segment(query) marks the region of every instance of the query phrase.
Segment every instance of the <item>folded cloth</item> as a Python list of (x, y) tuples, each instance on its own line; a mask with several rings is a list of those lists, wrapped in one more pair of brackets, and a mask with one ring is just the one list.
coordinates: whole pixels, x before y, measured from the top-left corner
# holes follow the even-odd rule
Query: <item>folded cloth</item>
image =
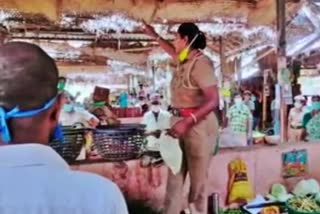
[(182, 160), (183, 156), (182, 155), (182, 151), (179, 142), (179, 140), (171, 137), (164, 132), (163, 132), (160, 138), (162, 140), (159, 144), (160, 148), (159, 147), (160, 153), (165, 163), (169, 168), (172, 172), (173, 174), (177, 174), (180, 172), (182, 164)]

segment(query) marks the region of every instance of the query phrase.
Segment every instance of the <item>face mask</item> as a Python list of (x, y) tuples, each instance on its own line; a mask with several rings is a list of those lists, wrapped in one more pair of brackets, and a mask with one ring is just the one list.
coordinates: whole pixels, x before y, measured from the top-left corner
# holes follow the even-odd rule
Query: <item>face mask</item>
[(312, 103), (312, 110), (320, 110), (320, 102), (318, 101), (316, 101)]
[(80, 111), (85, 110), (84, 106), (74, 106), (74, 108), (72, 108), (76, 111)]
[(235, 105), (239, 105), (243, 103), (241, 102), (243, 102), (241, 98), (235, 98), (234, 101)]
[(65, 89), (66, 83), (64, 82), (59, 82), (58, 85), (58, 89), (59, 91), (63, 91)]
[(12, 139), (11, 138), (11, 134), (7, 121), (14, 118), (20, 118), (31, 117), (41, 113), (42, 112), (47, 110), (53, 106), (56, 102), (56, 97), (55, 97), (50, 100), (42, 107), (38, 109), (34, 110), (24, 111), (20, 111), (19, 107), (16, 107), (9, 111), (7, 111), (2, 107), (0, 105), (0, 134), (4, 143), (10, 143)]
[(63, 134), (62, 127), (59, 123), (54, 130), (54, 131), (51, 137), (50, 142), (56, 141), (63, 142), (64, 137)]
[(250, 101), (251, 100), (251, 96), (245, 95), (244, 98), (245, 101)]
[(71, 113), (70, 112), (74, 111), (74, 106), (71, 104), (64, 104), (63, 109), (63, 111), (67, 112)]
[(158, 105), (152, 105), (151, 107), (151, 111), (157, 113), (160, 111), (160, 106)]
[(253, 102), (256, 101), (256, 97), (254, 96), (252, 96), (251, 99)]
[(186, 48), (183, 49), (179, 54), (178, 58), (180, 62), (184, 62), (187, 58), (189, 54), (191, 45), (194, 43), (199, 34), (197, 34)]
[(299, 109), (302, 108), (302, 103), (298, 102), (295, 102), (294, 105), (294, 107)]

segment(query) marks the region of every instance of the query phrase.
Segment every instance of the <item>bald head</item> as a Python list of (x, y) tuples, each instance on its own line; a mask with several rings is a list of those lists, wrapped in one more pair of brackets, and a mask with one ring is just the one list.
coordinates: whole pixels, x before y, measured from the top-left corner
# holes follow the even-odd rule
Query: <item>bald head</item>
[(35, 45), (21, 42), (14, 42), (10, 43), (6, 43), (0, 47), (0, 105), (8, 110), (12, 109), (13, 107), (18, 106), (22, 110), (27, 110), (39, 108), (52, 98), (57, 94), (58, 74), (58, 70), (54, 60), (47, 55), (41, 48)]

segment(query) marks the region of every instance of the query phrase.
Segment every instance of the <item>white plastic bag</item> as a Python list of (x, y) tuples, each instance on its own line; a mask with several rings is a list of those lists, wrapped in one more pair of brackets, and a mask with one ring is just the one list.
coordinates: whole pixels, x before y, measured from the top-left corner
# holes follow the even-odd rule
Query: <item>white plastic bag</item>
[(180, 172), (182, 164), (182, 157), (183, 159), (182, 151), (180, 147), (179, 140), (167, 135), (166, 133), (162, 133), (161, 137), (160, 148), (160, 153), (164, 161), (168, 167), (169, 167), (173, 174), (176, 174)]

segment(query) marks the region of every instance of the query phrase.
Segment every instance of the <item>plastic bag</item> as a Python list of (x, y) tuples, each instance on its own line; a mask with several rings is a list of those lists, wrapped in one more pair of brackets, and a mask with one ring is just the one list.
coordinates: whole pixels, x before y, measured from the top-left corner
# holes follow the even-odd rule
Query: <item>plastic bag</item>
[(161, 140), (160, 145), (159, 143), (160, 148), (159, 148), (161, 156), (168, 167), (169, 167), (173, 174), (175, 174), (179, 173), (181, 169), (183, 156), (182, 155), (182, 151), (179, 144), (179, 140), (173, 138), (165, 133), (162, 133)]
[(320, 192), (320, 188), (319, 184), (316, 180), (312, 179), (308, 179), (310, 180), (301, 180), (295, 187), (293, 191), (293, 194), (296, 196), (300, 197), (304, 197), (310, 194), (318, 194), (316, 193)]
[(253, 199), (254, 199), (254, 195), (253, 191), (252, 186), (248, 179), (247, 167), (244, 161), (240, 159), (237, 159), (229, 163), (229, 187), (228, 202), (229, 204), (234, 203), (246, 201), (247, 202)]

